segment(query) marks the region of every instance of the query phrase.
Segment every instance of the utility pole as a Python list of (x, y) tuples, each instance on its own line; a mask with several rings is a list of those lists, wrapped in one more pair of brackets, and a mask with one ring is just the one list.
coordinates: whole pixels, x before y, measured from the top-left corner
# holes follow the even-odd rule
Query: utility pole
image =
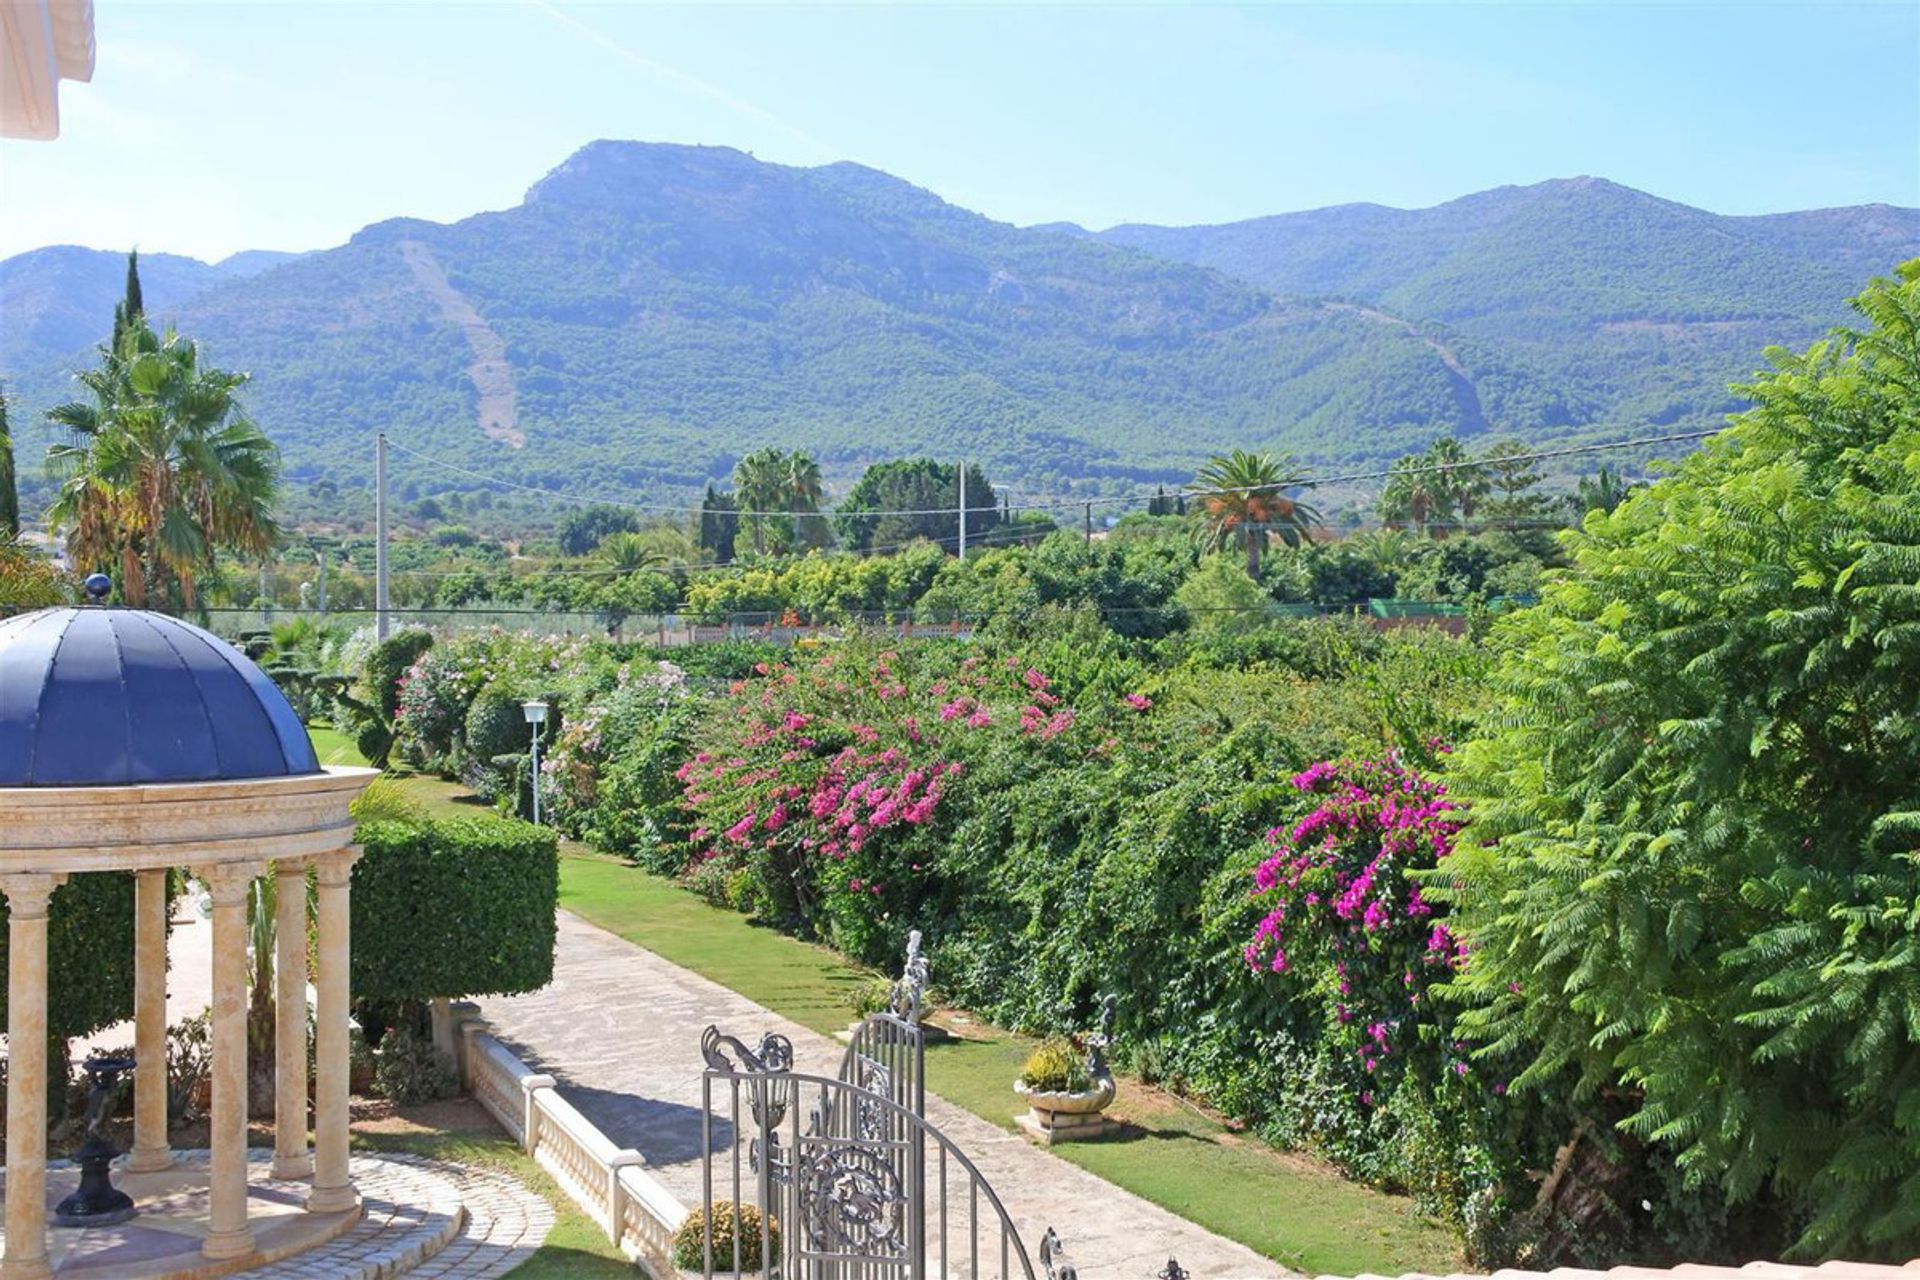
[(317, 565), (317, 604), (320, 615), (324, 617), (327, 612), (327, 557), (325, 545), (316, 540), (314, 547)]
[(387, 506), (387, 440), (383, 431), (377, 436), (376, 461), (376, 638), (382, 642), (389, 636), (389, 584)]
[(1091, 501), (1085, 502), (1085, 542), (1090, 549), (1092, 533)]
[(967, 462), (963, 459), (959, 462), (958, 481), (958, 560), (965, 561), (967, 552)]

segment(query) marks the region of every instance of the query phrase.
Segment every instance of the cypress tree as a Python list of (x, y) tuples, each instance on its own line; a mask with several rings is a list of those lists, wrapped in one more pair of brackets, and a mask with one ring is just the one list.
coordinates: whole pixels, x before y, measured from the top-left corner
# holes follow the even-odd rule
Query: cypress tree
[(19, 514), (14, 453), (8, 426), (4, 391), (0, 389), (0, 536), (11, 536), (19, 533)]
[(699, 545), (713, 554), (717, 563), (730, 563), (735, 557), (738, 526), (737, 504), (733, 495), (716, 491), (712, 485), (708, 485), (703, 502), (699, 527)]
[(144, 305), (137, 264), (137, 249), (129, 252), (124, 297), (115, 307), (111, 343), (111, 348), (117, 350), (124, 334), (140, 322), (144, 314)]

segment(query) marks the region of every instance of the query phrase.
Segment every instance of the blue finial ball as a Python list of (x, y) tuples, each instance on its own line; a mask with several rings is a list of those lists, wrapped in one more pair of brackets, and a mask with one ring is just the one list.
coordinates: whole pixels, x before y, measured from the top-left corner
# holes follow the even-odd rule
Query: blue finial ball
[(88, 597), (96, 604), (105, 601), (112, 591), (112, 581), (109, 576), (103, 573), (93, 573), (84, 580), (84, 589)]

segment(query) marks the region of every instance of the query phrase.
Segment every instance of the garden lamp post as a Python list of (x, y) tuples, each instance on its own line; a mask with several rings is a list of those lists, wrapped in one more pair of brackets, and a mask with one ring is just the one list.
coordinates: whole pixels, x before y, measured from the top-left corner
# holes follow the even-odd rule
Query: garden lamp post
[(540, 741), (541, 727), (547, 717), (548, 703), (538, 700), (530, 700), (522, 704), (526, 721), (532, 728), (531, 758), (532, 766), (531, 784), (532, 802), (532, 820), (536, 826), (541, 822), (539, 787), (540, 767)]

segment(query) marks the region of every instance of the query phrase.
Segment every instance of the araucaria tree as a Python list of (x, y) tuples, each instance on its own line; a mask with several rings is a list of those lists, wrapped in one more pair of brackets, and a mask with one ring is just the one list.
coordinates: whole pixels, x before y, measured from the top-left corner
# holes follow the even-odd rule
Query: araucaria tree
[(1477, 1002), (1463, 1022), (1488, 1052), (1525, 1055), (1513, 1090), (1576, 1081), (1576, 1097), (1625, 1107), (1624, 1131), (1670, 1150), (1689, 1179), (1718, 1185), (1733, 1203), (1765, 1198), (1806, 1216), (1798, 1248), (1807, 1255), (1910, 1259), (1920, 1240), (1920, 260), (1855, 301), (1871, 326), (1788, 356), (1745, 391), (1755, 406), (1670, 476), (1571, 534), (1576, 570), (1495, 630), (1503, 704), (1458, 759), (1449, 783), (1471, 816), (1448, 865), (1454, 924), (1472, 950), (1460, 987)]
[(1258, 578), (1262, 557), (1270, 537), (1277, 536), (1290, 547), (1310, 540), (1310, 530), (1319, 520), (1318, 512), (1287, 492), (1302, 486), (1308, 478), (1289, 455), (1254, 454), (1238, 450), (1213, 457), (1195, 476), (1196, 508), (1203, 518), (1208, 549), (1220, 550), (1237, 541), (1244, 545), (1248, 574)]
[(204, 366), (194, 343), (172, 332), (159, 337), (139, 315), (121, 326), (117, 344), (101, 348), (100, 365), (77, 376), (90, 398), (55, 407), (48, 418), (69, 431), (69, 440), (49, 448), (49, 465), (62, 482), (48, 520), (66, 535), (68, 552), (77, 567), (115, 567), (124, 599), (137, 606), (189, 609), (196, 605), (196, 582), (212, 570), (217, 552), (259, 555), (274, 547), (280, 535), (273, 512), (279, 477), (277, 451), (234, 399), (247, 377)]

